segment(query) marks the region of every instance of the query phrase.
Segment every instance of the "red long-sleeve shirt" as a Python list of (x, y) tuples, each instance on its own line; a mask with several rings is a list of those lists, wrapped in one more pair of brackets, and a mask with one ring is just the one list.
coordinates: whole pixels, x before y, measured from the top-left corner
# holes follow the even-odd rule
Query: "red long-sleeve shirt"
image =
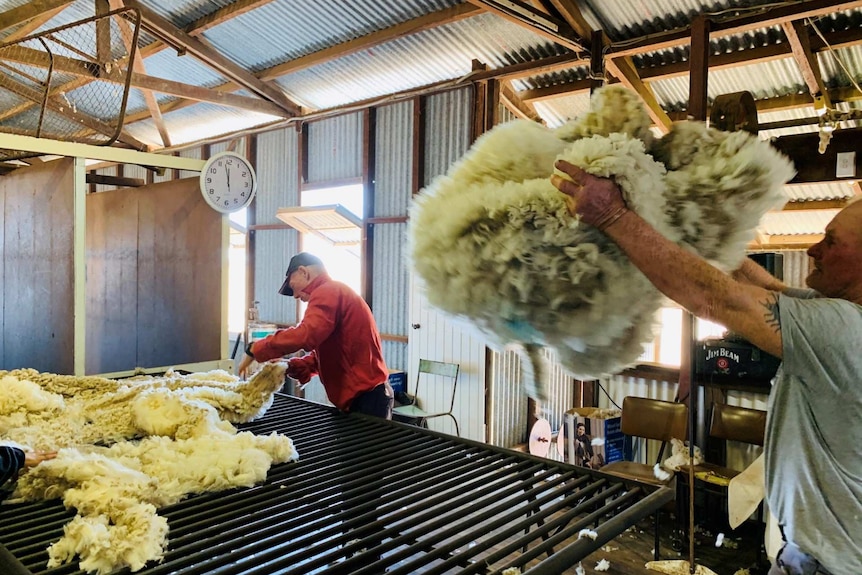
[(309, 350), (313, 353), (302, 358), (311, 369), (312, 374), (318, 373), (329, 399), (339, 410), (348, 411), (352, 401), (359, 393), (370, 390), (388, 379), (388, 371), (383, 359), (379, 333), (371, 311), (366, 302), (347, 285), (333, 280), (324, 272), (302, 290), (310, 295), (304, 318), (296, 326), (279, 330), (272, 335), (254, 343), (251, 350), (256, 360), (262, 362), (301, 350)]

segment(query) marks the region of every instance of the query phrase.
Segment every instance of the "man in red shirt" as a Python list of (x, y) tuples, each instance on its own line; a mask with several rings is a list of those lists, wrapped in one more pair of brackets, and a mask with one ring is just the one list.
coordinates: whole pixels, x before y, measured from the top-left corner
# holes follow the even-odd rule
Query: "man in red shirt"
[(309, 354), (288, 360), (288, 375), (304, 385), (315, 375), (319, 375), (329, 399), (340, 411), (356, 412), (390, 419), (395, 395), (388, 381), (388, 371), (383, 359), (379, 335), (372, 313), (365, 301), (348, 286), (329, 277), (321, 260), (310, 253), (300, 252), (291, 259), (279, 293), (299, 299), (308, 303), (303, 319), (296, 326), (282, 329), (263, 339), (250, 344), (239, 367), (239, 375), (244, 378), (252, 361), (264, 362), (301, 350), (311, 350)]

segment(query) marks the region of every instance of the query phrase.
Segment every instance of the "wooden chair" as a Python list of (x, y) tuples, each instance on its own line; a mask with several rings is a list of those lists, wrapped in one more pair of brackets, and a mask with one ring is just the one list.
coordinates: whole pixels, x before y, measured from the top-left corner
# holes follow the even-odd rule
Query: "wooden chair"
[[(393, 414), (414, 420), (417, 426), (422, 426), (428, 419), (445, 416), (450, 417), (454, 423), (456, 435), (460, 436), (459, 426), (453, 412), (458, 376), (460, 368), (459, 364), (447, 363), (424, 359), (420, 359), (417, 374), (414, 398), (414, 403), (410, 405), (400, 406), (393, 409)], [(430, 376), (439, 376), (444, 378), (451, 379), (451, 394), (448, 411), (441, 411), (429, 412), (419, 407), (420, 397), (420, 388), (423, 374)]]
[[(685, 404), (652, 399), (633, 397), (624, 397), (621, 419), (621, 429), (624, 434), (645, 439), (662, 441), (657, 458), (656, 463), (661, 463), (666, 444), (673, 438), (684, 439), (686, 435), (688, 421), (688, 410)], [(608, 473), (624, 479), (634, 480), (654, 485), (666, 485), (671, 479), (663, 481), (655, 476), (654, 465), (628, 461), (611, 462), (601, 468), (601, 472)], [(655, 524), (654, 558), (659, 561), (659, 511), (655, 512)]]

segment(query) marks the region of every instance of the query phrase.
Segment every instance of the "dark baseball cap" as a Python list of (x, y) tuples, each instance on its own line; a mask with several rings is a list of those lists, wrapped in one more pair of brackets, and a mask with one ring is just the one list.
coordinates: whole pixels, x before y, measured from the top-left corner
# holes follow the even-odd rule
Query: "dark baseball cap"
[(322, 266), (323, 262), (318, 257), (306, 252), (300, 252), (293, 256), (290, 261), (286, 273), (285, 279), (280, 289), (278, 290), (281, 295), (288, 296), (294, 296), (293, 290), (289, 284), (291, 274), (296, 271), (299, 267), (304, 266), (318, 265)]

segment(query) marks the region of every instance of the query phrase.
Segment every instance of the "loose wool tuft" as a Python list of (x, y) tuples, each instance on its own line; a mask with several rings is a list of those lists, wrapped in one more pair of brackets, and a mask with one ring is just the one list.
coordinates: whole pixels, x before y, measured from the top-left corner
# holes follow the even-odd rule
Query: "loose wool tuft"
[[(273, 401), (273, 395), (283, 384), (286, 365), (269, 362), (247, 383), (223, 371), (184, 375), (172, 373), (118, 380), (40, 374), (29, 369), (0, 373), (0, 440), (25, 441), (42, 449), (59, 449), (57, 459), (46, 461), (20, 477), (12, 500), (35, 500), (62, 497), (66, 507), (77, 511), (77, 516), (65, 526), (63, 535), (49, 550), (49, 567), (56, 567), (77, 557), (83, 570), (104, 574), (126, 566), (135, 571), (162, 558), (167, 544), (168, 524), (156, 509), (177, 502), (191, 494), (252, 486), (264, 480), (271, 465), (297, 460), (298, 455), (290, 438), (280, 435), (257, 436), (249, 432), (237, 432), (230, 421), (245, 422), (261, 416)], [(113, 444), (108, 446), (85, 445), (89, 443)], [(97, 393), (100, 384), (106, 392)]]
[[(768, 145), (745, 133), (723, 133), (693, 122), (678, 123), (667, 137), (657, 140), (651, 136), (649, 118), (636, 95), (621, 87), (608, 87), (596, 92), (590, 112), (554, 130), (520, 120), (501, 125), (479, 138), (465, 156), (423, 190), (411, 206), (408, 232), (411, 263), (422, 280), (429, 303), (449, 313), (466, 319), (493, 337), (498, 344), (521, 343), (532, 363), (537, 345), (554, 347), (563, 366), (580, 378), (618, 372), (636, 361), (653, 334), (654, 318), (664, 298), (605, 235), (569, 215), (565, 198), (550, 182), (555, 160), (562, 158), (595, 175), (615, 178), (628, 205), (672, 241), (681, 243), (728, 270), (738, 264), (762, 214), (786, 201), (780, 188), (793, 174), (791, 163)], [(531, 365), (535, 380), (530, 394), (544, 399), (542, 365)]]

